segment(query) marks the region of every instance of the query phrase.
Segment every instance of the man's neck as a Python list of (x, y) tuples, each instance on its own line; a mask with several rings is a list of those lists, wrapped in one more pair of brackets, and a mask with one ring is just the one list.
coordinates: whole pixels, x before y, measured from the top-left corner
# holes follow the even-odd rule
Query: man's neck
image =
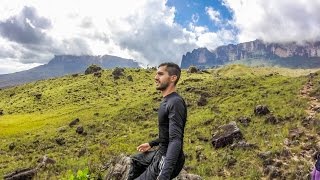
[(176, 91), (176, 90), (175, 86), (170, 86), (161, 92), (163, 97), (165, 97), (170, 94)]

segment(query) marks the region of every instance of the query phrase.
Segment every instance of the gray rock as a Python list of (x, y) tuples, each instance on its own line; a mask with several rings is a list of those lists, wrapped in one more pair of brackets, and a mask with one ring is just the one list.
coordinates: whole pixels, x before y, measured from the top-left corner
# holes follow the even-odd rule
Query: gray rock
[(70, 122), (69, 125), (71, 127), (79, 123), (80, 119), (79, 121), (79, 118), (76, 118), (76, 119)]
[(237, 123), (233, 121), (228, 124), (218, 127), (217, 131), (213, 133), (211, 142), (212, 142), (213, 147), (218, 148), (224, 147), (231, 144), (236, 140), (240, 140), (243, 139), (243, 136), (236, 124)]
[(89, 74), (93, 74), (94, 73), (102, 70), (102, 68), (94, 64), (90, 65), (85, 71), (85, 75)]
[(13, 150), (16, 146), (14, 142), (13, 142), (9, 144), (9, 150)]
[(241, 140), (241, 141), (233, 143), (230, 147), (231, 150), (232, 148), (232, 150), (236, 148), (245, 149), (247, 150), (256, 149), (258, 148), (258, 146), (254, 144), (251, 144), (243, 140)]
[(270, 113), (270, 112), (267, 106), (263, 105), (259, 105), (257, 106), (256, 106), (254, 110), (254, 114), (260, 116), (265, 115), (269, 113)]
[(199, 70), (194, 66), (190, 66), (187, 71), (189, 73), (197, 73)]
[(4, 178), (4, 180), (32, 180), (32, 179), (36, 174), (36, 169), (28, 168), (24, 168), (26, 169), (18, 169), (10, 173), (5, 175)]
[(265, 122), (267, 123), (274, 124), (278, 124), (279, 122), (278, 117), (277, 119), (274, 115), (270, 114), (266, 117)]
[(202, 95), (201, 95), (198, 101), (197, 102), (198, 107), (199, 106), (203, 106), (207, 105), (208, 102), (207, 101), (206, 97)]
[(63, 137), (59, 137), (55, 139), (56, 143), (59, 145), (64, 145), (65, 143), (65, 139)]
[(83, 134), (84, 130), (83, 126), (78, 126), (76, 130), (76, 133), (81, 134)]
[(250, 125), (248, 124), (252, 121), (251, 120), (249, 117), (240, 117), (236, 120), (238, 121), (244, 126), (246, 127)]
[(116, 67), (113, 71), (112, 74), (114, 78), (114, 79), (118, 79), (122, 76), (124, 75), (124, 70), (125, 69), (121, 68)]
[[(131, 165), (131, 158), (122, 154), (110, 160), (110, 162), (108, 162), (106, 166), (107, 172), (106, 177), (105, 175), (104, 180), (127, 180), (128, 178), (129, 173)], [(200, 176), (192, 174), (188, 174), (183, 168), (179, 175), (175, 178), (172, 180), (202, 180), (202, 178)]]

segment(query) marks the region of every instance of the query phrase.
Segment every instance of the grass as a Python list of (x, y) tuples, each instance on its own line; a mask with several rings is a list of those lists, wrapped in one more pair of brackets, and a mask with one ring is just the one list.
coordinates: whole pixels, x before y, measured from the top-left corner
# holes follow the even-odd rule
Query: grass
[[(0, 118), (0, 176), (8, 173), (19, 167), (33, 167), (37, 164), (37, 160), (45, 154), (57, 161), (55, 165), (49, 166), (37, 174), (38, 178), (51, 178), (58, 179), (70, 177), (70, 171), (74, 174), (89, 167), (90, 177), (94, 178), (103, 177), (106, 172), (103, 167), (111, 157), (123, 153), (128, 155), (136, 153), (135, 147), (141, 143), (149, 141), (157, 136), (157, 112), (153, 109), (158, 108), (162, 96), (155, 90), (153, 78), (156, 70), (148, 69), (125, 69), (125, 75), (117, 80), (113, 80), (112, 70), (103, 70), (101, 78), (81, 74), (76, 77), (68, 76), (52, 79), (39, 81), (6, 89), (0, 90), (0, 108), (4, 113)], [(251, 68), (241, 65), (232, 65), (221, 68), (209, 70), (209, 73), (195, 74), (188, 74), (184, 70), (177, 90), (185, 99), (188, 105), (188, 120), (185, 132), (184, 147), (187, 158), (185, 165), (189, 167), (191, 173), (199, 174), (206, 179), (260, 179), (264, 177), (262, 170), (262, 162), (255, 154), (266, 151), (278, 152), (283, 149), (283, 141), (288, 135), (289, 129), (300, 126), (301, 118), (306, 116), (304, 111), (308, 106), (307, 100), (299, 96), (299, 91), (307, 81), (306, 75), (316, 70), (296, 70), (261, 67)], [(229, 149), (231, 148), (214, 149), (210, 143), (200, 139), (204, 137), (210, 140), (212, 132), (219, 126), (234, 120), (242, 116), (251, 117), (251, 124), (247, 127), (237, 123), (246, 140), (250, 143), (256, 144), (259, 148), (255, 150)], [(258, 117), (253, 114), (254, 107), (258, 104), (267, 105), (274, 115), (285, 120), (275, 125), (265, 123), (265, 117)], [(202, 93), (208, 96), (208, 105), (198, 107), (197, 102)], [(80, 135), (76, 133), (76, 127), (82, 125), (88, 135)], [(76, 118), (80, 118), (80, 123), (73, 128), (67, 125)], [(196, 148), (200, 148), (203, 159), (197, 160)], [(65, 144), (60, 146), (56, 142), (56, 138), (64, 138)], [(226, 166), (233, 157), (237, 162), (231, 167)], [(293, 163), (288, 169), (289, 173), (294, 173), (295, 168)], [(82, 149), (86, 149), (85, 156), (77, 156)], [(14, 150), (9, 150), (9, 144), (15, 143)], [(127, 79), (128, 74), (134, 78), (132, 82)], [(35, 97), (40, 93), (41, 98)], [(311, 168), (306, 165), (306, 169)]]

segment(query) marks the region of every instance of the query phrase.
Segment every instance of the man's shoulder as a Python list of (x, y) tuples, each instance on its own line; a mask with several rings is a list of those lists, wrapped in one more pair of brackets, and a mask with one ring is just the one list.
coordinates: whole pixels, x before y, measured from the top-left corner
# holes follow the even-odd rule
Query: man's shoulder
[(175, 93), (175, 94), (169, 97), (167, 101), (168, 105), (184, 104), (182, 105), (186, 104), (185, 103), (184, 99), (177, 93)]

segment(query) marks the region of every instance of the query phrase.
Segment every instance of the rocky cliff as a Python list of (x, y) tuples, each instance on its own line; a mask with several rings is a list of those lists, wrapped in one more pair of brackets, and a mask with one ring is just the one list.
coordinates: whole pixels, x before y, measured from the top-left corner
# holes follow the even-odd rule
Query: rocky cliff
[[(203, 67), (209, 67), (231, 63), (241, 62), (245, 64), (251, 63), (252, 64), (258, 64), (265, 61), (266, 64), (286, 67), (303, 68), (309, 68), (320, 67), (320, 41), (312, 42), (307, 42), (303, 44), (299, 44), (294, 42), (288, 43), (267, 43), (260, 40), (256, 40), (249, 42), (242, 43), (235, 45), (231, 44), (224, 46), (220, 46), (214, 50), (210, 51), (206, 48), (199, 48), (187, 53), (186, 55), (183, 55), (181, 65), (182, 68), (187, 68), (192, 65)], [(254, 61), (259, 62), (259, 63), (254, 63)]]

